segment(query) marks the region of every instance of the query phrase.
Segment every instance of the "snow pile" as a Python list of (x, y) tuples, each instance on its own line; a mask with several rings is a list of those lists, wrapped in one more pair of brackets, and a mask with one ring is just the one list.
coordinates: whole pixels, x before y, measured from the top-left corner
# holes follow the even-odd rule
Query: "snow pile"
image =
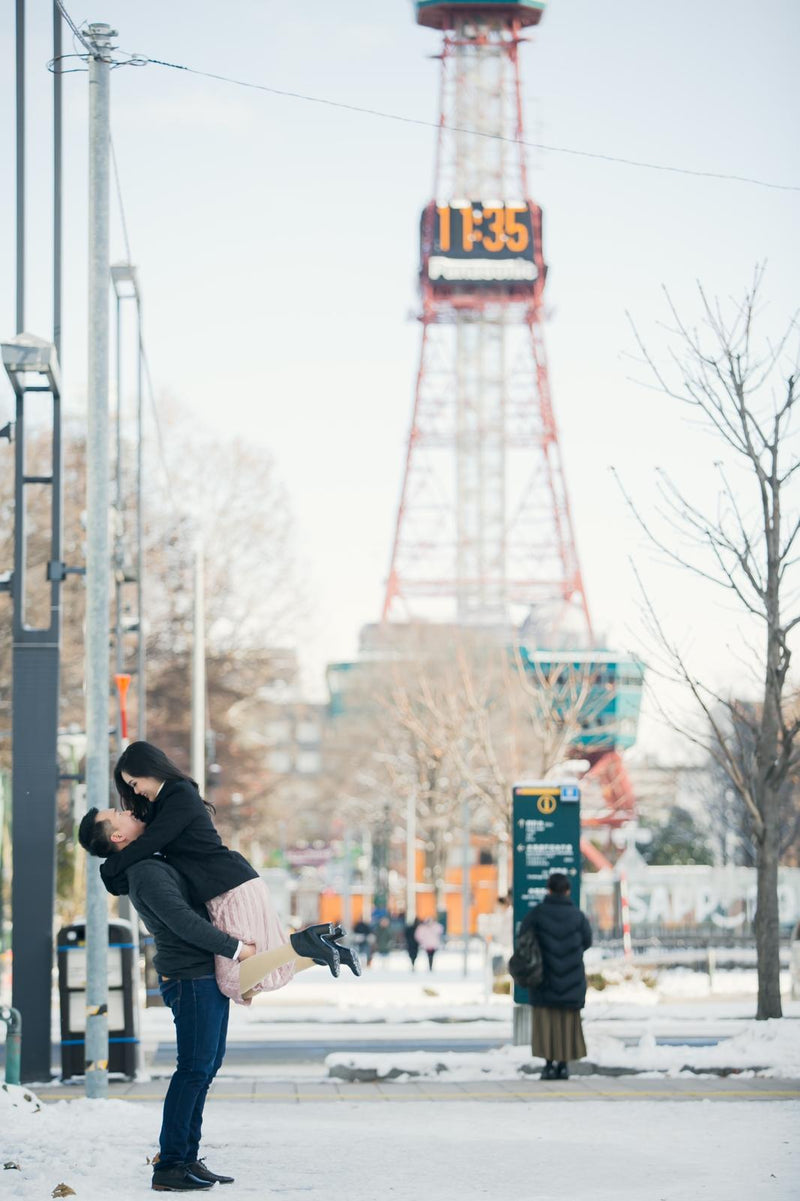
[(4, 1083), (0, 1087), (0, 1114), (4, 1114), (13, 1109), (22, 1109), (28, 1112), (36, 1112), (41, 1109), (41, 1103), (34, 1093), (26, 1087)]
[[(605, 1074), (655, 1071), (675, 1075), (684, 1071), (721, 1073), (760, 1070), (777, 1077), (795, 1078), (800, 1075), (800, 1027), (794, 1022), (783, 1020), (756, 1022), (746, 1022), (739, 1033), (712, 1046), (658, 1045), (652, 1031), (646, 1030), (635, 1045), (629, 1047), (608, 1034), (585, 1028), (588, 1056), (582, 1067), (590, 1073), (598, 1068)], [(510, 1080), (539, 1069), (544, 1061), (532, 1057), (528, 1048), (510, 1046), (479, 1052), (396, 1052), (389, 1054), (333, 1052), (326, 1059), (329, 1077), (353, 1080), (383, 1080), (421, 1078), (460, 1081), (493, 1079)]]
[(653, 1031), (645, 1031), (634, 1046), (623, 1046), (616, 1038), (586, 1030), (588, 1058), (600, 1067), (620, 1067), (641, 1071), (663, 1071), (673, 1076), (689, 1065), (697, 1073), (730, 1069), (737, 1071), (761, 1069), (776, 1077), (795, 1078), (800, 1074), (800, 1026), (793, 1021), (779, 1019), (761, 1022), (752, 1020), (743, 1024), (738, 1033), (711, 1046), (657, 1045)]
[[(13, 1197), (46, 1198), (71, 1194), (56, 1191), (61, 1185), (73, 1190), (81, 1201), (100, 1201), (113, 1196), (119, 1198), (118, 1182), (140, 1179), (139, 1191), (150, 1183), (145, 1147), (155, 1150), (153, 1117), (140, 1106), (120, 1101), (89, 1100), (61, 1101), (45, 1105), (17, 1104), (14, 1093), (30, 1091), (18, 1089), (7, 1093), (0, 1091), (0, 1129), (2, 1133), (2, 1159), (5, 1170), (0, 1178), (0, 1193), (9, 1188)], [(95, 1185), (87, 1189), (87, 1175), (94, 1177)]]

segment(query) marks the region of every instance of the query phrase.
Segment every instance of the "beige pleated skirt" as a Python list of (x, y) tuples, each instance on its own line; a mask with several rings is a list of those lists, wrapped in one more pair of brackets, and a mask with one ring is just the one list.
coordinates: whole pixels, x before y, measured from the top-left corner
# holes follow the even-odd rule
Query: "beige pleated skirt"
[[(212, 924), (238, 940), (255, 944), (257, 952), (272, 950), (287, 944), (288, 940), (277, 917), (267, 886), (261, 878), (248, 881), (229, 891), (209, 900), (206, 905)], [(249, 1005), (251, 1000), (242, 998), (239, 982), (239, 962), (220, 956), (215, 956), (215, 977), (221, 992), (239, 1004)], [(253, 992), (272, 991), (282, 987), (292, 979), (296, 964), (291, 963), (274, 970), (254, 987)]]
[(557, 1062), (568, 1062), (584, 1058), (587, 1053), (582, 1028), (580, 1011), (557, 1008), (534, 1007), (532, 1027), (532, 1052), (534, 1056)]

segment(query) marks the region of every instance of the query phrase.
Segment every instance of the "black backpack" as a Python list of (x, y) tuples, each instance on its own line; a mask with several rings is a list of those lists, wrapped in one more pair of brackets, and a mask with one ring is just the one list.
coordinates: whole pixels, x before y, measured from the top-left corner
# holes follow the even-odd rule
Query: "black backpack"
[(528, 925), (521, 930), (516, 940), (513, 953), (509, 961), (509, 972), (515, 982), (519, 987), (527, 989), (536, 989), (541, 985), (544, 973), (541, 950), (533, 925)]

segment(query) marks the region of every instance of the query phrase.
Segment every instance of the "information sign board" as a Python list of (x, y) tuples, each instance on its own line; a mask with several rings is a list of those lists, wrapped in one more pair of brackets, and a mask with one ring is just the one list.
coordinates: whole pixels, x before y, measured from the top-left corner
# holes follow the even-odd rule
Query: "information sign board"
[[(545, 897), (547, 880), (552, 872), (563, 872), (570, 880), (572, 902), (580, 906), (580, 790), (576, 784), (533, 783), (517, 785), (513, 790), (513, 904), (515, 937), (524, 916)], [(514, 1000), (519, 1003), (528, 1003), (528, 991), (515, 985)]]

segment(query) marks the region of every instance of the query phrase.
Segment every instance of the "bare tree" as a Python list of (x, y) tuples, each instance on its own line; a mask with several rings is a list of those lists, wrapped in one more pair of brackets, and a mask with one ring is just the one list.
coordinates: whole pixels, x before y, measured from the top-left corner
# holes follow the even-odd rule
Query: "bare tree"
[[(687, 688), (705, 719), (701, 728), (675, 723), (692, 742), (703, 747), (719, 766), (748, 810), (756, 849), (757, 883), (756, 933), (758, 977), (757, 1019), (780, 1017), (778, 879), (781, 791), (798, 762), (797, 737), (800, 725), (788, 675), (791, 657), (790, 636), (800, 620), (793, 583), (797, 561), (795, 547), (800, 526), (795, 474), (799, 465), (790, 440), (797, 390), (797, 350), (789, 350), (798, 330), (795, 318), (777, 343), (755, 337), (763, 272), (760, 267), (742, 301), (728, 314), (699, 287), (701, 326), (686, 324), (667, 294), (674, 325), (670, 367), (662, 371), (633, 327), (637, 341), (659, 390), (684, 404), (712, 433), (729, 465), (719, 462), (719, 498), (716, 512), (693, 503), (667, 472), (659, 475), (663, 518), (691, 547), (679, 552), (646, 521), (626, 493), (627, 501), (651, 540), (667, 558), (724, 590), (761, 627), (763, 651), (758, 655), (759, 698), (747, 714), (696, 675), (679, 644), (667, 632), (651, 601), (644, 596), (649, 624), (675, 675)], [(720, 721), (721, 711), (736, 720)]]
[[(219, 737), (218, 758), (223, 770), (216, 798), (223, 827), (232, 817), (245, 835), (274, 835), (278, 820), (273, 801), (275, 781), (268, 768), (267, 750), (256, 742), (238, 704), (286, 675), (286, 647), (296, 640), (304, 614), (293, 550), (293, 530), (288, 501), (268, 453), (236, 441), (226, 441), (195, 431), (189, 418), (177, 414), (163, 458), (145, 453), (145, 620), (148, 673), (148, 735), (187, 768), (190, 721), (190, 656), (192, 637), (192, 561), (194, 534), (202, 527), (206, 548), (206, 611), (209, 623), (207, 687), (211, 723)], [(63, 614), (59, 719), (60, 728), (83, 728), (85, 583), (71, 575), (60, 590)], [(64, 562), (78, 568), (84, 559), (85, 434), (75, 421), (63, 423)], [(13, 567), (13, 448), (0, 450), (0, 573)], [(0, 595), (0, 733), (8, 733), (11, 723), (11, 597)], [(30, 579), (46, 581), (48, 531), (40, 524), (48, 515), (43, 511), (29, 516), (28, 535)], [(123, 505), (128, 536), (135, 527), (131, 444), (123, 442)], [(73, 830), (66, 789), (60, 789), (60, 854), (72, 846)], [(30, 437), (28, 470), (46, 465), (49, 451), (44, 434)], [(10, 763), (11, 739), (0, 737), (0, 768)], [(114, 707), (110, 697), (109, 718), (114, 723)], [(67, 889), (70, 875), (61, 872)], [(230, 796), (242, 799), (234, 807)]]
[[(757, 842), (754, 836), (752, 815), (741, 795), (733, 786), (729, 775), (720, 764), (723, 756), (718, 753), (716, 758), (709, 756), (706, 769), (697, 787), (701, 789), (709, 824), (708, 833), (717, 845), (719, 861), (736, 863), (753, 867), (757, 864), (758, 852)], [(799, 765), (795, 765), (779, 789), (779, 835), (778, 840), (779, 864), (792, 859), (800, 843), (800, 783), (798, 776)], [(732, 701), (729, 708), (719, 714), (718, 724), (730, 732), (729, 745), (738, 749), (741, 771), (747, 771), (747, 761), (754, 753), (754, 740), (758, 722), (757, 707), (752, 702)]]
[(372, 804), (372, 821), (385, 825), (385, 804), (407, 803), (413, 796), (420, 835), (425, 838), (430, 879), (441, 900), (453, 828), (462, 825), (462, 800), (472, 802), (473, 827), (509, 834), (511, 786), (523, 776), (546, 776), (563, 757), (584, 722), (600, 714), (608, 702), (608, 690), (592, 666), (572, 662), (568, 657), (552, 663), (512, 648), (507, 639), (487, 631), (417, 625), (383, 631), (380, 657), (354, 665), (345, 697), (344, 713), (332, 723), (327, 751), (329, 763), (340, 764), (338, 797), (343, 795), (362, 812)]

